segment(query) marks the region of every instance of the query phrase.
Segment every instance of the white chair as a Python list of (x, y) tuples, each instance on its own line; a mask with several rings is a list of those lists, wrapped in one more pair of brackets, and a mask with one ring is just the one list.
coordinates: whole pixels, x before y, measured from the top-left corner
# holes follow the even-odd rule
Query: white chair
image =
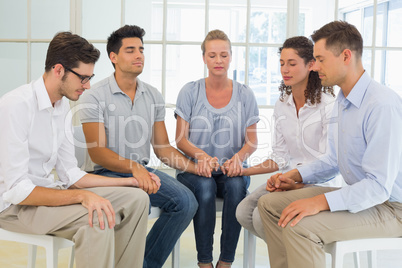
[(46, 268), (58, 268), (58, 253), (59, 249), (65, 248), (72, 247), (70, 260), (68, 268), (73, 268), (74, 252), (73, 246), (74, 244), (72, 241), (62, 238), (49, 235), (42, 235), (26, 234), (9, 231), (0, 228), (0, 240), (17, 242), (29, 244), (28, 261), (28, 268), (35, 268), (37, 246), (45, 247), (46, 253)]
[[(246, 229), (244, 227), (244, 239), (243, 243), (244, 247), (243, 266), (243, 268), (254, 268), (255, 266), (256, 243), (256, 237)], [(216, 210), (217, 212), (221, 212), (223, 208), (223, 198), (216, 198)]]
[[(78, 167), (83, 167), (86, 159), (90, 159), (86, 148), (86, 143), (85, 136), (83, 132), (82, 126), (78, 126), (74, 126), (74, 135), (75, 153), (78, 163)], [(180, 241), (178, 240), (172, 252), (172, 268), (179, 268), (179, 263)], [(155, 207), (151, 207), (151, 211), (149, 215), (148, 214), (148, 219), (151, 219), (158, 218), (162, 212), (161, 208)]]
[[(402, 237), (397, 238), (379, 238), (359, 239), (355, 240), (343, 241), (334, 242), (324, 246), (324, 250), (331, 255), (332, 259), (332, 268), (343, 268), (343, 263), (344, 255), (347, 253), (356, 253), (363, 251), (368, 251), (368, 267), (373, 268), (377, 267), (376, 250), (387, 250), (398, 249), (402, 250)], [(360, 265), (357, 253), (354, 256), (355, 268), (359, 268)]]
[[(178, 239), (173, 250), (172, 251), (172, 268), (179, 268), (180, 266), (180, 239)], [(148, 219), (151, 219), (158, 218), (162, 212), (162, 211), (160, 208), (156, 207), (151, 207), (151, 211), (149, 215), (148, 214)]]

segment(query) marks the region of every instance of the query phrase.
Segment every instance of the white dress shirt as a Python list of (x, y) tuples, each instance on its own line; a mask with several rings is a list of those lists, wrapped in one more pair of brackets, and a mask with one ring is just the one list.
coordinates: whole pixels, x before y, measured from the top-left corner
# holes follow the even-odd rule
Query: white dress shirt
[[(74, 149), (70, 108), (68, 100), (64, 98), (52, 105), (42, 77), (32, 83), (22, 86), (4, 95), (0, 100), (0, 208), (0, 212), (12, 204), (18, 204), (27, 198), (36, 186), (51, 188), (59, 187), (68, 188), (86, 174), (77, 167), (77, 161), (74, 154)], [(55, 180), (51, 172), (55, 167), (59, 180)]]
[[(274, 111), (274, 121), (275, 133), (272, 146), (273, 152), (270, 158), (278, 164), (281, 172), (285, 172), (313, 161), (326, 152), (327, 148), (327, 133), (329, 120), (333, 109), (335, 98), (329, 94), (321, 93), (321, 102), (313, 104), (308, 102), (300, 109), (297, 116), (296, 107), (292, 94), (285, 96), (284, 101), (277, 100)], [(338, 177), (320, 185), (327, 186), (339, 187), (343, 184), (341, 178)]]

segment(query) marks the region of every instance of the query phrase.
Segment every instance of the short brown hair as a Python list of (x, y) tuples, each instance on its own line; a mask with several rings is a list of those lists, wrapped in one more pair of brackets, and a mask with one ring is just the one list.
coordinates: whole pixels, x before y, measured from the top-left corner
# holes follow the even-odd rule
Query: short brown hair
[(58, 64), (62, 64), (64, 67), (72, 69), (78, 66), (80, 62), (87, 63), (85, 64), (94, 63), (100, 58), (100, 53), (98, 49), (97, 49), (85, 39), (77, 35), (70, 32), (58, 32), (49, 44), (45, 64), (45, 71), (48, 72), (54, 65)]
[(346, 49), (349, 49), (356, 52), (358, 58), (362, 58), (363, 45), (363, 41), (362, 37), (360, 33), (355, 26), (344, 21), (334, 21), (325, 25), (311, 35), (312, 41), (317, 42), (322, 39), (326, 39), (326, 48), (331, 50), (338, 57), (342, 51)]
[(230, 53), (232, 53), (231, 43), (229, 38), (228, 37), (223, 31), (216, 29), (217, 30), (213, 30), (208, 33), (203, 42), (201, 45), (202, 53), (204, 56), (205, 52), (205, 46), (206, 42), (213, 40), (220, 40), (227, 41), (229, 44), (230, 49)]

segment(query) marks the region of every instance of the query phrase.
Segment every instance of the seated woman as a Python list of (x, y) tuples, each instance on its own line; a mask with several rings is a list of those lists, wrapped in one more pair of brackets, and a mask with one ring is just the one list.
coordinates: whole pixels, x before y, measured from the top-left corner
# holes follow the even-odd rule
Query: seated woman
[(188, 83), (181, 89), (177, 101), (177, 107), (175, 113), (177, 120), (176, 139), (177, 147), (188, 157), (197, 161), (197, 175), (185, 172), (179, 173), (176, 178), (193, 192), (199, 204), (198, 210), (193, 220), (195, 234), (198, 263), (199, 267), (212, 267), (213, 237), (216, 219), (215, 196), (223, 197), (221, 248), (220, 256), (216, 267), (230, 267), (233, 262), (241, 228), (235, 217), (236, 207), (246, 195), (250, 177), (242, 176), (244, 161), (256, 150), (257, 144), (256, 125), (259, 120), (257, 103), (253, 93), (250, 88), (228, 78), (228, 70), (232, 58), (231, 43), (226, 34), (218, 29), (208, 33), (202, 45), (203, 59), (208, 69), (208, 77)]
[[(318, 74), (311, 70), (314, 64), (313, 49), (313, 44), (307, 37), (299, 36), (287, 39), (279, 50), (281, 70), (283, 80), (279, 88), (281, 95), (274, 108), (275, 130), (272, 147), (273, 151), (269, 159), (255, 166), (245, 169), (243, 174), (248, 176), (274, 172), (279, 170), (284, 172), (315, 159), (325, 152), (327, 139), (327, 128), (331, 114), (334, 101), (333, 88), (323, 88)], [(264, 183), (242, 201), (237, 207), (236, 216), (241, 225), (255, 235), (265, 240), (264, 230), (257, 206), (258, 199), (263, 195), (269, 193)], [(341, 178), (337, 177), (321, 185), (330, 186), (341, 186)], [(303, 187), (302, 183), (294, 187)]]

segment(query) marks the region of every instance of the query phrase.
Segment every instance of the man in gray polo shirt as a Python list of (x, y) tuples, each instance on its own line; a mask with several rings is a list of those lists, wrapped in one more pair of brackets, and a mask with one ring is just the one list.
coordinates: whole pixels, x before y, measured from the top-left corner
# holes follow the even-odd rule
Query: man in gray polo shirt
[(143, 43), (144, 30), (137, 26), (126, 25), (111, 34), (108, 39), (107, 52), (115, 70), (111, 76), (94, 85), (90, 91), (83, 95), (80, 102), (82, 106), (79, 112), (88, 147), (89, 155), (95, 164), (94, 173), (112, 177), (135, 177), (139, 183), (139, 187), (149, 194), (152, 206), (158, 206), (164, 211), (155, 223), (147, 236), (145, 253), (144, 266), (153, 268), (162, 267), (179, 237), (191, 221), (198, 207), (198, 203), (190, 190), (175, 179), (160, 171), (147, 167), (150, 156), (150, 145), (152, 145), (156, 156), (164, 163), (176, 169), (196, 173), (195, 164), (170, 145), (164, 123), (165, 111), (164, 101), (157, 89), (139, 80), (137, 76), (142, 73), (144, 64)]

